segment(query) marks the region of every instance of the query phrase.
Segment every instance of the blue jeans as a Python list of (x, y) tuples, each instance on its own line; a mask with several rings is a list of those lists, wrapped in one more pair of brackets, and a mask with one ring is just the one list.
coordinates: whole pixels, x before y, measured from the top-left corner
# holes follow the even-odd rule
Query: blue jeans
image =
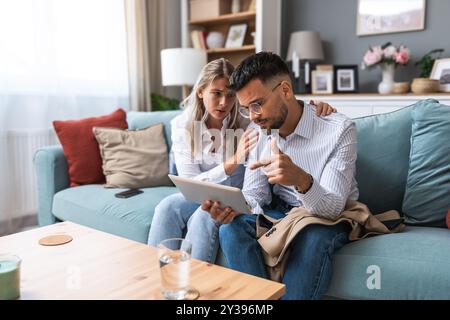
[[(332, 254), (348, 242), (349, 226), (343, 222), (335, 226), (311, 225), (304, 228), (294, 239), (290, 244), (291, 248), (282, 282), (286, 285), (286, 293), (282, 299), (290, 300), (319, 299), (327, 290), (332, 274)], [(220, 226), (220, 244), (230, 267), (236, 270), (264, 278), (268, 278), (262, 253), (256, 237), (256, 215), (243, 214), (238, 216), (229, 224)], [(286, 216), (283, 212), (264, 210), (266, 214), (276, 219)]]
[(156, 246), (162, 241), (169, 238), (182, 238), (184, 235), (192, 244), (192, 257), (204, 261), (214, 263), (215, 261), (219, 245), (218, 233), (219, 225), (206, 211), (202, 210), (199, 204), (188, 202), (180, 192), (169, 196), (164, 199), (156, 206), (149, 234), (148, 245)]

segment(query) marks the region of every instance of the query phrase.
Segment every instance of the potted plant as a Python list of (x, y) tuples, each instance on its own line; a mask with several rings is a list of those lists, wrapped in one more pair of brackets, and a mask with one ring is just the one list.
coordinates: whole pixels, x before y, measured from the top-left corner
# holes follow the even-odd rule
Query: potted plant
[(152, 107), (152, 111), (160, 111), (179, 110), (180, 108), (180, 101), (176, 99), (172, 99), (159, 94), (153, 93), (151, 95)]
[(430, 79), (430, 75), (435, 61), (445, 49), (433, 49), (422, 57), (422, 58), (414, 64), (420, 68), (420, 74), (419, 78), (414, 78), (411, 87), (412, 92), (417, 93), (428, 93), (435, 92), (439, 91), (439, 81), (437, 80)]

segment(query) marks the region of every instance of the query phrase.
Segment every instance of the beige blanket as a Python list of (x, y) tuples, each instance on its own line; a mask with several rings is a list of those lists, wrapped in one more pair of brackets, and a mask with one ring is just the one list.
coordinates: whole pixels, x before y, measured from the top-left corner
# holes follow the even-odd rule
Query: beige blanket
[[(387, 221), (401, 219), (399, 214), (396, 210), (391, 210), (381, 214), (372, 215), (366, 205), (356, 201), (348, 201), (344, 210), (335, 220), (331, 220), (312, 215), (308, 210), (302, 207), (294, 208), (282, 219), (276, 220), (266, 215), (258, 215), (256, 223), (258, 241), (261, 246), (267, 269), (271, 279), (275, 281), (281, 282), (289, 253), (289, 244), (302, 229), (311, 224), (334, 225), (344, 221), (348, 223), (351, 227), (348, 240), (353, 241), (373, 235), (387, 234), (393, 232), (399, 232), (403, 230), (405, 224), (399, 223), (392, 229), (387, 228), (383, 223)], [(262, 223), (262, 219), (268, 220), (274, 224), (270, 229), (263, 227)]]

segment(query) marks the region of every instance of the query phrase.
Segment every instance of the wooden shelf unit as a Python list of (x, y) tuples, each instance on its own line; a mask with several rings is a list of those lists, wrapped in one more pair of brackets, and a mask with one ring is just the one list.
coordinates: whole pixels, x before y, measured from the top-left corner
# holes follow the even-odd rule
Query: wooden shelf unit
[(197, 20), (193, 20), (189, 21), (190, 26), (191, 25), (213, 25), (225, 23), (236, 23), (245, 21), (256, 18), (256, 12), (254, 11), (245, 11), (247, 12), (242, 12), (231, 14), (222, 15), (216, 18), (211, 19)]
[(207, 32), (220, 32), (224, 37), (224, 41), (223, 45), (225, 45), (230, 27), (236, 24), (247, 24), (247, 28), (246, 33), (242, 47), (234, 48), (223, 48), (207, 49), (208, 61), (211, 61), (222, 57), (228, 59), (232, 64), (237, 65), (246, 57), (256, 52), (256, 48), (255, 41), (251, 34), (256, 31), (256, 21), (257, 11), (247, 11), (252, 0), (242, 0), (242, 12), (225, 14), (214, 18), (191, 20), (187, 20), (187, 28), (189, 35), (189, 41), (188, 45), (192, 48), (192, 41), (190, 38), (191, 32), (195, 30), (199, 30)]
[(208, 49), (207, 52), (208, 54), (223, 53), (231, 53), (245, 51), (255, 51), (255, 45), (243, 45), (245, 46), (234, 48), (224, 48)]
[[(249, 10), (252, 0), (241, 0), (241, 12), (237, 13), (233, 13), (223, 14), (214, 18), (197, 19), (193, 20), (190, 17), (190, 4), (189, 0), (181, 0), (181, 33), (182, 47), (193, 47), (190, 33), (194, 30), (200, 30), (208, 32), (213, 31), (217, 31), (222, 33), (224, 37), (224, 47), (229, 29), (231, 25), (243, 23), (247, 23), (248, 27), (242, 48), (229, 48), (211, 49), (207, 50), (208, 58), (209, 61), (222, 57), (226, 58), (236, 65), (246, 57), (253, 53), (261, 51), (269, 51), (280, 54), (281, 53), (282, 9), (282, 0), (256, 0), (256, 6), (255, 10)], [(255, 31), (255, 40), (250, 34)]]

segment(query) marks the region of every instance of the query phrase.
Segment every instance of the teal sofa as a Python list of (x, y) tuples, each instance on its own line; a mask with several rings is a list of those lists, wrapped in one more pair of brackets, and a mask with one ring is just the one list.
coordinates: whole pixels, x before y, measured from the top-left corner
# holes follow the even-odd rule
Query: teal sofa
[[(345, 246), (334, 255), (334, 271), (327, 297), (346, 299), (450, 299), (450, 231), (444, 228), (408, 226), (403, 233), (378, 236), (351, 243)], [(41, 226), (67, 220), (140, 242), (146, 243), (154, 209), (161, 199), (178, 191), (173, 187), (145, 188), (143, 194), (129, 199), (118, 199), (113, 196), (120, 190), (114, 189), (106, 189), (99, 185), (92, 185), (70, 188), (67, 172), (67, 164), (61, 147), (53, 146), (40, 149), (35, 155), (34, 163), (37, 174), (39, 213), (39, 222)], [(409, 165), (411, 129), (412, 125), (411, 112), (414, 106), (410, 106), (391, 113), (355, 119), (358, 137), (357, 179), (360, 191), (360, 201), (366, 203), (374, 214), (391, 209), (395, 209), (401, 212)], [(170, 148), (170, 121), (179, 111), (144, 113), (130, 112), (127, 118), (130, 129), (137, 129), (161, 122), (165, 124), (167, 142)], [(219, 254), (217, 263), (227, 265), (223, 255)]]

